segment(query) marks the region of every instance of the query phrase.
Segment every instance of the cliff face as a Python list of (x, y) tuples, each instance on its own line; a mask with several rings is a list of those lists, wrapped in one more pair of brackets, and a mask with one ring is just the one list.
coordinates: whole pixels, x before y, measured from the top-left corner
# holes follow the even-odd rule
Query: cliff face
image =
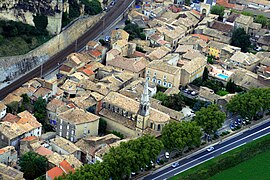
[(46, 15), (48, 18), (48, 23), (47, 30), (52, 34), (57, 34), (61, 31), (62, 15), (63, 10), (67, 10), (68, 5), (67, 1), (63, 2), (63, 0), (1, 0), (0, 3), (0, 19), (11, 20), (16, 21), (20, 21), (24, 23), (29, 24), (34, 26), (33, 17), (33, 15), (40, 14)]

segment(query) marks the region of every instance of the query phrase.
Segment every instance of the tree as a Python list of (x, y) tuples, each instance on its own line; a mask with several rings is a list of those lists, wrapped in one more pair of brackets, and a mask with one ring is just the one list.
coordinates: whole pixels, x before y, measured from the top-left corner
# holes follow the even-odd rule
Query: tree
[(38, 15), (34, 16), (33, 23), (34, 21), (35, 26), (38, 30), (42, 31), (46, 30), (48, 23), (48, 17), (42, 14), (36, 14)]
[(185, 0), (185, 4), (186, 6), (190, 6), (190, 0)]
[(214, 57), (212, 56), (208, 56), (207, 59), (207, 63), (212, 64), (214, 63)]
[(124, 29), (128, 34), (129, 32), (129, 40), (134, 40), (132, 39), (139, 38), (145, 40), (146, 38), (145, 33), (144, 35), (143, 29), (138, 26), (138, 24), (134, 23), (129, 23), (127, 20), (126, 22), (127, 23), (124, 28)]
[(262, 27), (265, 27), (267, 25), (268, 21), (267, 17), (266, 17), (263, 15), (257, 15), (254, 21), (257, 23), (263, 24), (262, 25)]
[(212, 15), (213, 14), (219, 15), (219, 19), (222, 19), (224, 14), (224, 10), (225, 10), (224, 6), (215, 5), (213, 6), (212, 7), (210, 11)]
[(270, 88), (254, 88), (256, 89), (252, 89), (246, 93), (240, 94), (237, 95), (232, 98), (227, 105), (227, 110), (233, 113), (237, 113), (238, 114), (243, 118), (247, 117), (248, 119), (253, 120), (256, 116), (258, 114), (262, 114), (266, 112), (270, 107), (270, 98), (269, 100), (270, 94)]
[(195, 122), (188, 122), (184, 121), (180, 123), (179, 122), (175, 122), (173, 121), (165, 126), (162, 131), (162, 135), (161, 139), (166, 149), (171, 150), (176, 149), (180, 151), (182, 153), (184, 149), (188, 147), (199, 146), (201, 142), (201, 138), (202, 134), (199, 126), (197, 126)]
[(107, 124), (106, 120), (105, 120), (102, 118), (100, 118), (99, 122), (99, 126), (98, 133), (101, 134), (105, 134), (106, 132)]
[(228, 91), (230, 93), (235, 93), (236, 91), (236, 84), (230, 79), (226, 85), (226, 91)]
[(87, 13), (89, 15), (95, 15), (100, 13), (101, 11), (102, 13), (102, 8), (100, 2), (97, 0), (81, 0), (81, 3), (85, 5), (85, 13)]
[(246, 33), (244, 29), (242, 28), (237, 28), (235, 31), (234, 29), (231, 40), (231, 45), (236, 46), (241, 48), (241, 51), (246, 52), (247, 52), (249, 47), (250, 47), (251, 43), (249, 38), (251, 37), (247, 34)]
[(218, 106), (216, 105), (210, 105), (206, 108), (201, 108), (197, 113), (196, 111), (196, 115), (194, 119), (197, 124), (203, 129), (205, 133), (209, 135), (213, 135), (218, 129), (222, 127), (223, 122), (225, 121), (226, 117), (225, 113), (221, 112)]
[(203, 82), (207, 81), (209, 77), (208, 76), (209, 72), (207, 68), (208, 67), (205, 67), (203, 72), (202, 81)]
[(37, 101), (34, 102), (34, 115), (43, 126), (45, 123), (45, 117), (47, 116), (46, 107), (47, 105), (46, 100), (41, 97), (40, 96), (37, 100)]
[(21, 170), (24, 174), (24, 177), (27, 179), (34, 179), (46, 173), (46, 172), (48, 165), (48, 161), (45, 157), (38, 154), (32, 151), (30, 151), (26, 153), (21, 157), (19, 164), (21, 168)]
[(23, 103), (29, 104), (30, 103), (30, 99), (27, 94), (22, 94), (21, 96), (23, 99)]

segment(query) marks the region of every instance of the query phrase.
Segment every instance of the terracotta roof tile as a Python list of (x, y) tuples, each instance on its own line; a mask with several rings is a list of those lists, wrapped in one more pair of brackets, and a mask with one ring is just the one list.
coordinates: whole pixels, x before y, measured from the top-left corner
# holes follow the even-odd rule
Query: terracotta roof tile
[(71, 172), (70, 171), (74, 173), (75, 171), (73, 167), (65, 160), (61, 161), (63, 162), (59, 162), (61, 163), (59, 164), (62, 169), (67, 173)]
[(206, 42), (210, 41), (209, 40), (209, 37), (205, 35), (199, 34), (192, 34), (192, 36), (197, 37), (205, 41)]
[(37, 139), (37, 137), (35, 136), (30, 136), (26, 137), (20, 140), (23, 141), (31, 141), (35, 139)]
[(53, 154), (54, 153), (50, 150), (42, 146), (40, 146), (35, 152), (39, 154), (40, 155), (44, 156)]
[(92, 56), (98, 58), (102, 53), (100, 51), (96, 50), (91, 50), (90, 53)]
[(62, 169), (58, 167), (55, 167), (53, 168), (48, 171), (47, 172), (48, 176), (52, 179), (54, 179), (58, 177), (63, 175), (64, 171)]
[(17, 122), (21, 119), (19, 117), (10, 113), (9, 113), (3, 118), (2, 122), (3, 121), (11, 122), (12, 123)]

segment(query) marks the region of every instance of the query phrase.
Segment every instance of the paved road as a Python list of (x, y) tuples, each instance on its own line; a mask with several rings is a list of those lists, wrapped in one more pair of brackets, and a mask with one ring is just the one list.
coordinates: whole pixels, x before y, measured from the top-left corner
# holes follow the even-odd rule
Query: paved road
[[(52, 57), (45, 63), (43, 65), (42, 71), (44, 75), (54, 69), (58, 66), (58, 63), (63, 63), (65, 59), (68, 55), (76, 50), (82, 49), (86, 44), (89, 41), (95, 39), (95, 37), (99, 36), (102, 31), (107, 27), (111, 25), (118, 17), (122, 15), (122, 13), (135, 1), (133, 0), (118, 0), (115, 5), (111, 8), (109, 12), (107, 12), (105, 16), (76, 41)], [(1, 89), (0, 92), (0, 100), (1, 100), (11, 92), (15, 90), (21, 86), (24, 83), (35, 77), (36, 77), (40, 76), (41, 70), (41, 65), (30, 72), (26, 74), (22, 77), (16, 80), (7, 86)]]
[(186, 158), (179, 161), (180, 166), (176, 168), (168, 167), (162, 170), (158, 170), (151, 175), (144, 177), (145, 180), (163, 180), (169, 178), (189, 169), (202, 163), (236, 148), (249, 142), (259, 138), (268, 134), (270, 134), (270, 122), (267, 122), (259, 126), (248, 130), (244, 132), (243, 133), (222, 142), (221, 142), (213, 147), (215, 148), (213, 151), (209, 152), (205, 150), (196, 154), (196, 153)]

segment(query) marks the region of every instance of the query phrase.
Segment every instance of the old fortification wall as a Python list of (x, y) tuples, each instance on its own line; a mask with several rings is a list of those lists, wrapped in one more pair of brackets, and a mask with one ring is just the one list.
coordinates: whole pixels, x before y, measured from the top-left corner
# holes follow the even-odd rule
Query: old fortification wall
[(0, 57), (0, 82), (13, 80), (14, 79), (29, 71), (45, 62), (51, 57), (61, 50), (62, 50), (73, 42), (84, 33), (87, 29), (95, 24), (100, 18), (104, 16), (104, 13), (97, 15), (78, 19), (73, 25), (69, 27), (53, 38), (47, 42), (35, 49), (24, 55), (8, 57)]

